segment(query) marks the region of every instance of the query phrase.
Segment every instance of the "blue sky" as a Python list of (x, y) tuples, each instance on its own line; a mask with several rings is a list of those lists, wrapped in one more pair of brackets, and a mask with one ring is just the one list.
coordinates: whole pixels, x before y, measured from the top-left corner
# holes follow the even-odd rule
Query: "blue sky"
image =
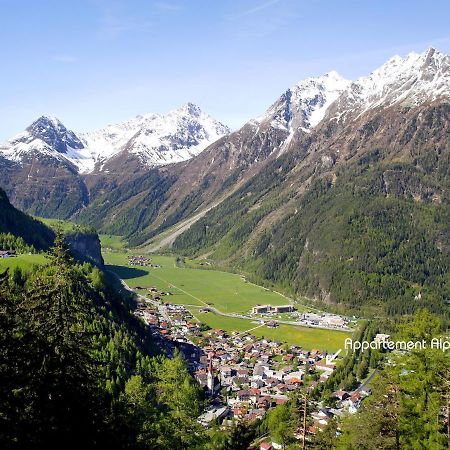
[(73, 130), (87, 131), (146, 112), (165, 112), (190, 100), (215, 117), (234, 128), (262, 112), (288, 87), (308, 76), (319, 75), (333, 69), (352, 79), (369, 73), (394, 54), (405, 55), (411, 51), (423, 51), (430, 45), (450, 54), (450, 1), (380, 0), (339, 1), (335, 0), (159, 0), (0, 0), (0, 124), (0, 139), (4, 139), (23, 129), (41, 114), (55, 115)]

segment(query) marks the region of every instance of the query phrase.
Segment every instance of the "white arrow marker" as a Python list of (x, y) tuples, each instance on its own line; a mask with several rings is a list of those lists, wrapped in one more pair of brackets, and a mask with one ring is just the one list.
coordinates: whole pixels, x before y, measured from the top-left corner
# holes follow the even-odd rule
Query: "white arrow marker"
[(332, 364), (334, 360), (335, 360), (342, 350), (343, 349), (339, 349), (335, 354), (329, 355), (326, 356), (326, 364)]

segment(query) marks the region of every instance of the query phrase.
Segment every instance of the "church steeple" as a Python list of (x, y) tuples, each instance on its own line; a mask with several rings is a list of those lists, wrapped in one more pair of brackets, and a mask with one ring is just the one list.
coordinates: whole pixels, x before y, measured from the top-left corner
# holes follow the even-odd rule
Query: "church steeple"
[(208, 352), (208, 361), (207, 382), (207, 386), (208, 390), (211, 395), (214, 395), (214, 390), (215, 384), (214, 379), (213, 358), (216, 354), (214, 352), (210, 352), (209, 354)]

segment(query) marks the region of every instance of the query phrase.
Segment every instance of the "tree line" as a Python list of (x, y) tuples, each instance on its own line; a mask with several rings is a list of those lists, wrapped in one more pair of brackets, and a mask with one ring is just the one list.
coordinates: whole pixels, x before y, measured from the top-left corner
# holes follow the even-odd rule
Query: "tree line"
[(180, 354), (171, 359), (159, 355), (142, 323), (131, 315), (131, 301), (109, 287), (109, 281), (104, 273), (89, 264), (78, 264), (72, 258), (62, 236), (58, 236), (47, 265), (38, 267), (18, 278), (5, 272), (0, 275), (0, 446), (6, 449), (36, 448), (46, 445), (79, 445), (102, 448), (106, 445), (123, 448), (156, 448), (160, 449), (191, 448), (193, 443), (203, 442), (204, 432), (196, 420), (201, 411), (203, 398), (198, 386), (190, 375)]

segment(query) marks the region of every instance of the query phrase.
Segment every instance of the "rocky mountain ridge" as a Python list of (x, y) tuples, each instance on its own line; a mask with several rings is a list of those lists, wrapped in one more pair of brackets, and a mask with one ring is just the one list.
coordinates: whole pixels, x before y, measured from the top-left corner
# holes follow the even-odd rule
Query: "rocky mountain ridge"
[[(105, 151), (110, 157), (105, 160), (97, 159), (91, 172), (82, 174), (69, 160), (55, 160), (51, 154), (39, 159), (26, 153), (20, 162), (0, 157), (0, 168), (4, 186), (16, 205), (37, 215), (64, 218), (72, 217), (106, 232), (124, 235), (134, 244), (140, 244), (186, 219), (191, 223), (237, 191), (284, 153), (295, 155), (296, 164), (292, 171), (293, 187), (300, 181), (300, 192), (304, 191), (315, 176), (332, 171), (360, 157), (375, 146), (381, 158), (407, 157), (404, 149), (421, 146), (420, 142), (412, 143), (411, 138), (418, 139), (412, 122), (403, 132), (402, 136), (382, 117), (387, 114), (392, 115), (392, 125), (408, 110), (408, 117), (415, 117), (415, 108), (423, 108), (423, 114), (431, 114), (428, 105), (445, 103), (450, 91), (448, 57), (432, 48), (421, 54), (410, 54), (406, 58), (394, 57), (369, 75), (351, 83), (333, 71), (320, 77), (306, 79), (287, 90), (260, 116), (248, 122), (240, 129), (217, 140), (197, 155), (185, 161), (166, 165), (167, 160), (150, 168), (140, 160), (150, 153), (142, 150), (144, 143), (154, 138), (151, 134), (135, 132), (137, 124), (159, 122), (155, 115), (142, 116), (125, 123), (120, 127), (110, 126), (96, 133), (74, 137), (65, 130), (58, 148), (78, 146), (104, 148), (113, 148), (125, 134), (127, 143), (119, 153)], [(188, 152), (198, 149), (194, 144), (204, 137), (204, 129), (193, 128), (191, 133), (183, 133), (175, 139), (192, 147)], [(202, 113), (194, 106), (189, 104), (173, 115), (172, 123), (179, 123), (178, 117), (188, 117), (189, 122), (201, 119)], [(442, 142), (443, 136), (433, 138), (437, 143)], [(286, 186), (285, 195), (291, 196), (290, 188)], [(388, 145), (389, 150), (379, 148)]]
[(35, 156), (53, 157), (61, 162), (72, 164), (77, 172), (82, 174), (102, 170), (103, 165), (111, 158), (121, 153), (135, 154), (144, 167), (151, 167), (175, 163), (189, 159), (198, 154), (210, 144), (230, 131), (227, 127), (200, 110), (198, 106), (188, 103), (166, 114), (146, 114), (118, 124), (109, 125), (103, 129), (89, 133), (76, 133), (68, 129), (55, 117), (41, 116), (21, 133), (0, 145), (0, 154), (6, 159), (20, 164), (25, 159)]
[[(139, 154), (125, 149), (94, 168), (90, 173), (80, 174), (74, 164), (45, 155), (39, 158), (28, 155), (18, 162), (0, 157), (0, 171), (3, 183), (15, 204), (37, 215), (55, 217), (72, 217), (105, 233), (122, 235), (133, 246), (142, 245), (147, 249), (173, 246), (179, 254), (211, 257), (217, 264), (241, 270), (264, 284), (274, 285), (294, 295), (300, 293), (324, 302), (359, 309), (367, 306), (371, 313), (385, 307), (387, 313), (410, 312), (425, 303), (440, 314), (450, 299), (450, 287), (447, 275), (450, 268), (450, 199), (450, 100), (449, 57), (432, 48), (423, 53), (393, 58), (369, 75), (350, 83), (334, 72), (301, 82), (284, 92), (264, 114), (214, 142), (196, 156), (178, 163), (148, 167), (141, 163)], [(58, 142), (51, 134), (44, 137), (64, 151), (64, 145), (79, 145), (67, 131)], [(408, 303), (421, 291), (423, 301), (420, 305)]]

